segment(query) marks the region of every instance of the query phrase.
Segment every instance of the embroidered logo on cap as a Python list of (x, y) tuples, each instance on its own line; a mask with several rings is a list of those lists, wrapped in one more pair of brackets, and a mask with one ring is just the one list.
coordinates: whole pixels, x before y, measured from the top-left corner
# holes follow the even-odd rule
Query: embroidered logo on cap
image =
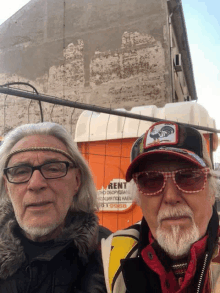
[(145, 146), (144, 148), (145, 150), (149, 148), (154, 146), (166, 144), (167, 145), (176, 145), (178, 142), (178, 125), (174, 123), (169, 123), (159, 122), (159, 123), (150, 128), (146, 134), (145, 139)]

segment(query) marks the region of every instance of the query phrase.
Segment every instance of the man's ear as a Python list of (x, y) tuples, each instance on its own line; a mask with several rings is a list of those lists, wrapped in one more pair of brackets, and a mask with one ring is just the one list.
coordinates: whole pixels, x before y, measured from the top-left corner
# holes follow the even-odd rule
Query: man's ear
[(8, 182), (5, 175), (3, 175), (4, 185), (7, 195), (9, 195), (8, 188)]
[(215, 196), (214, 191), (211, 195), (211, 201), (212, 207), (215, 203)]
[(207, 196), (208, 196), (212, 206), (215, 204), (215, 199), (216, 201), (215, 194), (217, 193), (214, 192), (214, 188), (209, 188)]
[(76, 183), (75, 192), (77, 193), (81, 185), (81, 173), (79, 169), (75, 169), (75, 175)]

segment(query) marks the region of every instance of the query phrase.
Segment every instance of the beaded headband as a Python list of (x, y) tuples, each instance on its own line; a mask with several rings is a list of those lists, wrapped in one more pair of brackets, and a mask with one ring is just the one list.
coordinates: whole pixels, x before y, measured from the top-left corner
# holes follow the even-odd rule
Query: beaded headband
[(12, 151), (8, 156), (7, 156), (5, 165), (6, 167), (11, 157), (16, 154), (21, 152), (32, 151), (51, 151), (63, 154), (65, 156), (73, 162), (75, 163), (75, 161), (71, 155), (64, 151), (63, 150), (51, 147), (32, 147), (28, 148), (24, 148)]

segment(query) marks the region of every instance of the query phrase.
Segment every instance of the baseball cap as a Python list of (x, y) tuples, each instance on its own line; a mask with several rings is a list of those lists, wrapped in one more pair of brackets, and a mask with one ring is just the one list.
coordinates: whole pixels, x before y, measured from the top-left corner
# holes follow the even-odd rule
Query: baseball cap
[(212, 169), (212, 163), (209, 155), (207, 150), (205, 138), (203, 136), (199, 131), (194, 128), (178, 123), (166, 121), (162, 121), (155, 123), (140, 137), (135, 141), (132, 147), (131, 154), (131, 163), (127, 170), (126, 177), (126, 181), (129, 182), (132, 178), (132, 174), (136, 172), (137, 168), (140, 166), (144, 159), (146, 163), (147, 162), (146, 158), (153, 154), (168, 154), (177, 156), (195, 164), (200, 168), (209, 167)]

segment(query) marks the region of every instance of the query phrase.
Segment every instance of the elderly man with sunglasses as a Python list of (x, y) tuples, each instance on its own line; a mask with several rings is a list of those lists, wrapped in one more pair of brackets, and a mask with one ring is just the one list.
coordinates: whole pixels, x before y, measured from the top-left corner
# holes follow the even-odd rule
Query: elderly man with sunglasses
[(0, 187), (1, 191), (0, 214), (0, 293), (64, 293), (68, 292), (83, 293), (97, 293), (106, 292), (100, 250), (98, 246), (99, 233), (106, 237), (106, 232), (99, 229), (98, 219), (95, 213), (98, 208), (96, 191), (89, 168), (76, 147), (70, 135), (58, 124), (46, 122), (44, 123), (23, 125), (10, 132), (5, 138), (0, 150)]
[(218, 215), (214, 207), (217, 185), (213, 175), (212, 164), (206, 148), (205, 138), (196, 129), (172, 122), (157, 122), (147, 132), (134, 143), (131, 154), (131, 162), (126, 174), (126, 181), (131, 182), (133, 194), (143, 213), (143, 218), (141, 222), (122, 231), (118, 231), (112, 235), (108, 239), (102, 240), (102, 252), (107, 289), (109, 293), (190, 293), (220, 293), (220, 271), (218, 239), (219, 235), (218, 229), (219, 225)]

